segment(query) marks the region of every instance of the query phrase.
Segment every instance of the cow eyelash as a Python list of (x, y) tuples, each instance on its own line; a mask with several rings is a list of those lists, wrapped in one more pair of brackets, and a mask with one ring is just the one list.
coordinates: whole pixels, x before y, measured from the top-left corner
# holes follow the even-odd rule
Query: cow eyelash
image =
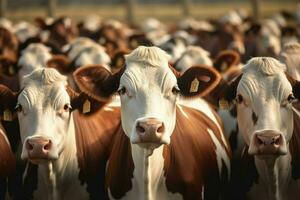
[(65, 104), (63, 108), (65, 112), (67, 112), (71, 110), (72, 108), (70, 104)]
[(117, 91), (119, 94), (120, 95), (124, 95), (126, 93), (126, 89), (127, 88), (123, 87), (121, 88)]
[(289, 103), (293, 103), (296, 99), (293, 94), (290, 94), (287, 99), (287, 100)]
[(21, 104), (17, 104), (15, 108), (15, 111), (20, 112), (22, 112), (23, 109)]
[(176, 86), (172, 88), (172, 93), (176, 95), (176, 94), (180, 93), (180, 89)]
[(238, 104), (241, 104), (243, 101), (243, 96), (239, 94), (235, 97), (237, 98), (235, 99)]

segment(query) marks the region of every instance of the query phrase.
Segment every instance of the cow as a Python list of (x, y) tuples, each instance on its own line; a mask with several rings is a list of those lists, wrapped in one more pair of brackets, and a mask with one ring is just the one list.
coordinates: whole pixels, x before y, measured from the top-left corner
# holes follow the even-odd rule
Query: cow
[(299, 199), (299, 192), (300, 186), (299, 177), (299, 161), (300, 143), (299, 122), (300, 117), (299, 112), (296, 108), (299, 108), (299, 104), (294, 101), (299, 98), (299, 82), (285, 74), (286, 66), (275, 59), (270, 57), (258, 57), (250, 59), (241, 72), (244, 72), (226, 87), (223, 98), (230, 103), (236, 102), (238, 125), (246, 144), (240, 165), (233, 173), (235, 173), (233, 180), (234, 185), (232, 194), (234, 194), (233, 199), (264, 199), (288, 200)]
[(206, 51), (200, 47), (194, 46), (188, 46), (181, 56), (180, 57), (174, 64), (174, 66), (178, 71), (183, 72), (189, 67), (198, 64), (203, 64), (209, 66), (214, 66), (210, 57), (210, 53)]
[(300, 50), (300, 43), (294, 42), (290, 43), (286, 43), (288, 44), (284, 45), (282, 50), (279, 56), (280, 61), (281, 61), (286, 64), (287, 70), (287, 74), (289, 74), (292, 78), (296, 80), (300, 80), (300, 60), (299, 56)]
[(113, 199), (217, 199), (225, 193), (225, 185), (228, 180), (230, 163), (230, 152), (222, 131), (222, 126), (218, 120), (216, 113), (205, 103), (198, 107), (187, 107), (190, 101), (181, 105), (182, 98), (196, 98), (205, 95), (214, 88), (220, 79), (217, 72), (211, 68), (200, 66), (191, 68), (181, 75), (168, 65), (169, 55), (157, 47), (150, 47), (140, 46), (125, 57), (126, 66), (113, 75), (103, 67), (95, 66), (88, 66), (77, 69), (74, 73), (75, 81), (83, 92), (101, 101), (105, 101), (116, 93), (120, 94), (121, 104), (121, 126), (116, 135), (114, 144), (111, 148), (106, 174), (106, 181), (109, 197)]
[[(8, 101), (10, 105), (16, 105), (15, 108), (8, 107), (11, 113), (17, 112), (20, 129), (20, 135), (22, 144), (21, 153), (21, 159), (27, 162), (23, 177), (23, 183), (15, 194), (17, 199), (101, 199), (105, 197), (104, 185), (105, 157), (107, 153), (110, 141), (120, 122), (120, 112), (116, 109), (108, 107), (101, 109), (95, 108), (105, 104), (97, 103), (83, 94), (77, 94), (67, 86), (67, 78), (51, 68), (39, 68), (24, 78), (24, 87), (21, 91), (14, 93), (7, 87), (2, 86), (1, 95), (1, 105)], [(90, 116), (84, 116), (83, 113), (90, 112), (95, 114)]]
[(18, 61), (18, 66), (19, 68), (18, 73), (20, 86), (22, 89), (23, 85), (23, 77), (28, 74), (29, 74), (33, 71), (38, 68), (42, 68), (46, 66), (48, 60), (52, 58), (52, 56), (50, 48), (40, 43), (34, 43), (29, 45), (22, 51), (22, 52), (20, 57)]

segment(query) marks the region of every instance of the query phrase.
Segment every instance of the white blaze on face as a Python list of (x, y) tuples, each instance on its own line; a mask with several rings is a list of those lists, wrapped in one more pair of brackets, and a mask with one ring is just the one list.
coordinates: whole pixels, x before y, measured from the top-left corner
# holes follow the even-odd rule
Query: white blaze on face
[(52, 56), (50, 52), (50, 48), (47, 47), (42, 44), (38, 43), (31, 44), (26, 48), (22, 51), (22, 54), (18, 62), (18, 66), (20, 67), (19, 74), (19, 78), (21, 86), (22, 88), (23, 86), (23, 78), (24, 76), (29, 74), (36, 69), (45, 67), (47, 62)]
[(65, 88), (67, 84), (66, 78), (58, 73), (55, 69), (48, 68), (46, 69), (38, 69), (29, 75), (25, 77), (24, 84), (24, 88), (18, 98), (17, 106), (19, 111), (18, 115), (20, 127), (20, 132), (23, 148), (21, 158), (24, 159), (31, 157), (30, 150), (34, 151), (34, 158), (37, 159), (42, 155), (43, 151), (39, 149), (35, 149), (35, 144), (33, 143), (29, 145), (29, 150), (27, 145), (30, 140), (38, 139), (49, 140), (49, 145), (46, 150), (48, 151), (43, 159), (57, 159), (60, 153), (64, 148), (64, 141), (67, 136), (70, 120), (70, 114), (69, 110), (70, 102), (70, 98)]
[[(292, 94), (292, 88), (285, 75), (285, 65), (272, 58), (252, 58), (243, 69), (243, 76), (239, 83), (237, 90), (237, 115), (240, 132), (242, 133), (247, 144), (251, 146), (255, 134), (260, 135), (276, 134), (280, 134), (285, 143), (289, 141), (292, 135), (293, 129), (293, 115), (291, 102), (289, 100)], [(287, 144), (283, 144), (284, 147)]]
[(186, 50), (181, 56), (176, 63), (175, 67), (178, 71), (183, 72), (184, 72), (190, 67), (199, 64), (201, 64), (209, 66), (214, 66), (210, 57), (210, 53), (206, 51), (200, 47), (194, 46), (188, 46)]
[(175, 76), (169, 68), (168, 63), (169, 56), (162, 50), (156, 47), (139, 47), (130, 54), (126, 56), (126, 69), (120, 80), (119, 90), (121, 101), (121, 109), (122, 125), (126, 134), (133, 143), (141, 142), (138, 136), (136, 128), (138, 122), (146, 120), (150, 118), (154, 118), (162, 122), (164, 129), (164, 133), (162, 137), (162, 143), (169, 143), (171, 134), (172, 134), (175, 124), (175, 110), (177, 95), (172, 92), (174, 87), (177, 87), (177, 81)]

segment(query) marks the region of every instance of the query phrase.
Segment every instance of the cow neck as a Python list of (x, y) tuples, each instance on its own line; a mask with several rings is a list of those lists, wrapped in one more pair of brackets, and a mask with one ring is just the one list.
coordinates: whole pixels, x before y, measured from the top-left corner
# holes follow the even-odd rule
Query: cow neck
[(74, 123), (72, 113), (70, 117), (67, 135), (64, 146), (63, 150), (57, 160), (44, 164), (39, 165), (38, 173), (38, 177), (40, 181), (39, 182), (43, 184), (46, 189), (49, 199), (59, 199), (67, 190), (70, 185), (74, 185), (77, 180), (78, 182), (78, 177), (79, 171), (77, 157), (76, 152), (77, 152), (76, 148), (75, 131)]
[(163, 155), (163, 145), (162, 145), (156, 149), (152, 150), (142, 148), (135, 144), (131, 144), (132, 155), (134, 166), (135, 166), (133, 174), (134, 174), (133, 181), (137, 184), (138, 188), (139, 194), (137, 195), (138, 199), (155, 199), (158, 187), (160, 180), (163, 175), (164, 160)]
[(267, 195), (269, 200), (270, 199), (275, 200), (279, 200), (285, 197), (287, 193), (286, 194), (291, 178), (292, 169), (291, 166), (291, 155), (289, 150), (286, 155), (280, 156), (271, 156), (269, 157), (261, 158), (257, 156), (254, 157), (255, 165), (259, 175), (259, 183), (263, 185), (266, 190)]

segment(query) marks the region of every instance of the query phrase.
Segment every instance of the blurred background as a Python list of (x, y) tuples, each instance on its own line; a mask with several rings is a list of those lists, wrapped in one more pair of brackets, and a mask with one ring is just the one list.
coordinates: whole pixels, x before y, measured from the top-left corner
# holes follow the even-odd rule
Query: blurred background
[(290, 12), (299, 9), (300, 0), (108, 0), (55, 0), (1, 0), (1, 16), (5, 16), (13, 21), (22, 20), (31, 20), (36, 17), (49, 16), (71, 16), (74, 20), (81, 20), (84, 16), (94, 14), (98, 15), (103, 18), (114, 18), (119, 20), (133, 22), (137, 23), (148, 17), (154, 17), (164, 21), (173, 22), (185, 16), (192, 16), (198, 19), (212, 18), (216, 18), (229, 11), (229, 10), (242, 8), (258, 17), (267, 17), (277, 12), (285, 10)]

